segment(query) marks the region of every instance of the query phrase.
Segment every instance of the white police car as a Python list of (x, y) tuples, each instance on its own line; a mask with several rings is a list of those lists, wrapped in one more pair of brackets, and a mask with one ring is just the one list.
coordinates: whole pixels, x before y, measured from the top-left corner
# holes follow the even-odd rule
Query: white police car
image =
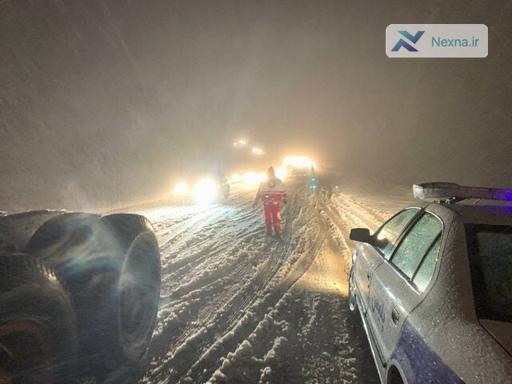
[(455, 203), (465, 199), (512, 200), (512, 190), (464, 187), (451, 183), (428, 183), (413, 186), (415, 196), (422, 199), (435, 199), (439, 201), (407, 208), (394, 215), (371, 236), (368, 229), (359, 228), (351, 230), (350, 239), (363, 243), (353, 251), (353, 263), (350, 275), (350, 308), (359, 310), (382, 383), (393, 384), (512, 383), (512, 206), (498, 203), (483, 205)]

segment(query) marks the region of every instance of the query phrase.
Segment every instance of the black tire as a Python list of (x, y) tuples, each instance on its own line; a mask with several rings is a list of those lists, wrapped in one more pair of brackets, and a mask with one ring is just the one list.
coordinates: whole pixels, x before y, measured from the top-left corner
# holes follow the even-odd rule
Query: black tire
[(81, 352), (85, 357), (94, 357), (94, 371), (88, 374), (103, 375), (121, 366), (134, 364), (141, 358), (149, 345), (157, 314), (160, 290), (160, 257), (158, 244), (148, 220), (141, 216), (120, 214), (103, 217), (89, 214), (65, 214), (48, 221), (36, 232), (26, 247), (27, 252), (39, 258), (54, 268), (59, 277), (63, 280), (72, 300), (79, 322), (79, 333)]
[(5, 254), (0, 254), (0, 382), (20, 384), (37, 383), (49, 384), (70, 382), (74, 369), (73, 363), (77, 345), (75, 317), (69, 298), (53, 272), (31, 256), (23, 254)]
[(81, 352), (82, 356), (97, 354), (97, 344), (103, 340), (108, 330), (104, 324), (106, 299), (111, 293), (111, 287), (116, 285), (116, 278), (119, 274), (119, 268), (115, 259), (116, 252), (114, 240), (99, 216), (87, 214), (77, 214), (73, 213), (59, 216), (49, 220), (38, 229), (27, 244), (25, 252), (39, 259), (54, 270), (69, 294), (77, 317)]
[(399, 371), (398, 370), (395, 366), (391, 366), (388, 373), (388, 378), (387, 383), (390, 384), (404, 384), (404, 382)]
[(112, 313), (111, 320), (111, 344), (113, 348), (109, 348), (110, 356), (115, 359), (121, 364), (130, 365), (142, 359), (149, 346), (157, 317), (160, 295), (161, 272), (159, 247), (150, 222), (144, 216), (129, 214), (114, 214), (103, 217), (103, 221), (114, 235), (118, 246), (118, 258), (122, 263), (117, 288), (117, 293), (111, 304)]

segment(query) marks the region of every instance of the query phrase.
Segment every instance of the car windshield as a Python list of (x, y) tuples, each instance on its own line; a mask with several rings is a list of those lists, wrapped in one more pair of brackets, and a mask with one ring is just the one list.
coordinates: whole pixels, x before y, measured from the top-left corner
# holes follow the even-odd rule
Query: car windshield
[(467, 225), (467, 236), (474, 295), (478, 317), (484, 319), (512, 322), (512, 226), (476, 225)]

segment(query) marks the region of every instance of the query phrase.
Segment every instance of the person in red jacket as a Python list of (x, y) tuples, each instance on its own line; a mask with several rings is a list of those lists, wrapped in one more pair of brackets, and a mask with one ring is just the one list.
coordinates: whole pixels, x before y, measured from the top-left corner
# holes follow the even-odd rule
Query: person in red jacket
[(260, 185), (255, 199), (253, 205), (254, 208), (260, 199), (263, 203), (266, 232), (269, 236), (273, 234), (272, 228), (276, 236), (281, 236), (281, 219), (280, 208), (281, 202), (287, 203), (287, 194), (283, 187), (283, 183), (280, 179), (276, 177), (274, 168), (270, 167), (267, 171), (267, 180), (263, 181)]

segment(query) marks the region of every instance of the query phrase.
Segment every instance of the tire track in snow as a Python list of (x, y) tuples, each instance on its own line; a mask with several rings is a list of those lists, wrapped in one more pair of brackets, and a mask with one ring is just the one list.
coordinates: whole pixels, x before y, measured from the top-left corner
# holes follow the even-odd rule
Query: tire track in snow
[[(261, 229), (252, 229), (256, 221), (260, 221), (259, 215), (255, 215), (253, 210), (247, 212), (249, 204), (240, 204), (243, 220), (238, 220), (232, 227), (231, 232), (223, 231), (222, 238), (227, 238), (228, 240), (223, 242), (225, 247), (224, 249), (216, 249), (220, 259), (226, 259), (225, 252), (231, 252), (233, 256), (237, 254), (234, 251), (242, 244), (250, 245), (256, 234), (260, 233), (259, 243), (265, 238), (261, 234)], [(209, 295), (213, 292), (217, 292), (227, 282), (234, 281), (236, 277), (240, 277), (242, 271), (245, 269), (249, 271), (254, 268), (254, 262), (250, 258), (248, 263), (244, 263), (242, 259), (235, 260), (231, 259), (231, 264), (236, 267), (231, 268), (231, 273), (221, 279), (222, 283), (217, 283), (217, 277), (202, 282), (206, 285), (196, 284), (192, 287), (196, 289), (182, 289), (182, 293), (189, 291), (190, 297), (185, 296), (185, 299), (190, 299), (187, 304), (191, 308), (185, 308), (185, 312), (189, 310), (198, 313), (200, 305), (194, 305), (193, 296), (192, 292), (197, 292), (199, 295), (206, 286), (209, 292), (203, 292)], [(171, 344), (178, 345), (180, 341), (185, 342), (191, 334), (200, 328), (202, 324), (194, 324), (193, 320), (191, 325), (189, 317), (187, 322), (192, 326), (185, 325), (180, 329), (173, 329), (174, 333), (183, 333), (175, 340), (165, 340)], [(160, 332), (161, 338), (158, 334), (154, 343), (157, 347), (154, 349), (162, 349), (157, 346), (163, 344), (158, 340), (164, 340), (170, 333), (163, 330)], [(168, 350), (172, 351), (174, 347), (168, 344)], [(221, 268), (218, 272), (226, 272), (226, 270)], [(206, 319), (199, 323), (206, 323)], [(235, 241), (229, 239), (235, 237)], [(201, 294), (201, 300), (205, 299)], [(214, 300), (215, 303), (221, 300)], [(157, 364), (162, 364), (162, 361)]]
[[(179, 327), (167, 327), (168, 332), (159, 339), (160, 348), (142, 383), (202, 383), (210, 379), (219, 366), (219, 361), (225, 356), (240, 349), (241, 353), (254, 332), (263, 329), (270, 311), (286, 299), (287, 295), (314, 260), (317, 248), (327, 240), (301, 230), (313, 224), (297, 222), (303, 212), (297, 202), (287, 208), (286, 242), (282, 244), (270, 244), (257, 248), (264, 236), (257, 236), (258, 230), (248, 230), (256, 223), (254, 211), (250, 209), (250, 199), (242, 193), (235, 203), (236, 210), (230, 219), (237, 219), (238, 231), (228, 225), (217, 237), (236, 236), (244, 231), (253, 232), (254, 237), (241, 241), (238, 247), (257, 253), (252, 263), (247, 259), (240, 258), (232, 260), (236, 267), (229, 265), (228, 273), (219, 278), (201, 279), (185, 288), (177, 286), (182, 295), (178, 300), (170, 301), (170, 305), (183, 306), (183, 313)], [(344, 241), (344, 249), (348, 250), (350, 245), (346, 238), (350, 227), (363, 225), (371, 228), (382, 221), (379, 211), (365, 208), (363, 204), (346, 194), (308, 204), (329, 227), (335, 227)], [(233, 242), (212, 243), (210, 239), (202, 240), (197, 236), (193, 253), (186, 253), (186, 247), (182, 248), (185, 253), (172, 255), (169, 269), (174, 269), (175, 276), (185, 280), (196, 269), (215, 266), (216, 274), (221, 275), (230, 249), (236, 248)], [(281, 358), (286, 359), (286, 350), (282, 351), (282, 339), (275, 337), (267, 346), (268, 357), (281, 353)], [(323, 322), (321, 314), (329, 310), (330, 304), (340, 306), (340, 302), (330, 300), (315, 304), (318, 312), (315, 316), (319, 324)], [(222, 219), (220, 214), (208, 230), (215, 230)], [(316, 360), (320, 368), (330, 360), (321, 356)], [(267, 376), (275, 380), (282, 377), (261, 372), (262, 381)], [(179, 244), (183, 246), (192, 234), (185, 233)], [(243, 273), (252, 277), (240, 285)], [(347, 382), (355, 382), (348, 373), (344, 378)], [(313, 299), (309, 297), (304, 299), (308, 309), (312, 304), (307, 302)], [(257, 273), (249, 270), (257, 265)], [(353, 373), (350, 363), (347, 367)], [(309, 211), (303, 216), (312, 215)], [(267, 347), (258, 346), (262, 350)]]
[[(155, 380), (165, 380), (162, 382), (176, 382), (195, 362), (209, 345), (215, 342), (218, 337), (218, 332), (223, 332), (231, 326), (234, 318), (240, 317), (240, 311), (246, 307), (255, 297), (254, 292), (261, 291), (272, 278), (278, 269), (283, 259), (283, 249), (287, 245), (279, 243), (275, 246), (266, 247), (271, 256), (267, 261), (259, 265), (257, 272), (250, 281), (240, 288), (236, 294), (207, 319), (205, 319), (203, 326), (190, 329), (185, 333), (190, 334), (190, 331), (195, 331), (196, 333), (186, 338), (180, 346), (171, 355), (169, 359), (165, 359), (159, 363), (158, 369), (154, 370), (146, 379), (151, 382)], [(285, 225), (285, 237), (292, 224), (289, 219), (290, 224)], [(258, 242), (264, 242), (264, 237), (261, 233)], [(290, 209), (288, 209), (288, 215), (290, 215)]]
[[(243, 263), (242, 257), (247, 257), (247, 255), (240, 252), (245, 243), (249, 243), (257, 234), (262, 232), (260, 228), (254, 228), (256, 220), (253, 213), (251, 220), (247, 221), (240, 230), (240, 223), (233, 225), (225, 231), (221, 241), (213, 242), (204, 242), (205, 247), (194, 255), (178, 259), (172, 265), (178, 267), (175, 271), (166, 275), (166, 280), (176, 279), (176, 283), (169, 286), (172, 291), (170, 296), (176, 296), (198, 288), (209, 283), (223, 275), (230, 274), (234, 272), (242, 272), (241, 266), (249, 267), (248, 263)], [(189, 273), (192, 269), (202, 270), (204, 274), (190, 277)], [(180, 282), (180, 277), (191, 279), (184, 284)], [(252, 257), (247, 260), (252, 265)]]
[(206, 209), (198, 213), (178, 224), (171, 226), (170, 231), (173, 233), (159, 237), (161, 252), (165, 253), (169, 247), (176, 247), (182, 243), (185, 242), (191, 238), (190, 234), (196, 233), (200, 229), (204, 229), (206, 225), (203, 221), (206, 220), (207, 223), (216, 220), (220, 217), (222, 217), (222, 211), (223, 207), (215, 207), (210, 209)]
[[(364, 333), (355, 316), (349, 312), (346, 297), (340, 296), (338, 289), (345, 284), (338, 283), (333, 295), (331, 285), (324, 281), (317, 292), (308, 290), (309, 284), (296, 286), (295, 280), (291, 287), (264, 316), (251, 333), (220, 358), (220, 367), (210, 376), (192, 376), (193, 382), (224, 383), (270, 383), (274, 382), (293, 383), (378, 383), (379, 379), (375, 371), (367, 368), (368, 364), (373, 365), (372, 357), (369, 351)], [(337, 252), (333, 239), (328, 237), (323, 239), (321, 248), (314, 260), (315, 270), (312, 274), (325, 278), (333, 267), (338, 266), (326, 261), (337, 254), (347, 262), (349, 251), (348, 244), (343, 253)], [(322, 233), (329, 233), (325, 228), (331, 225), (331, 215), (338, 226), (342, 227), (339, 217), (326, 207), (325, 203), (320, 197), (315, 205), (318, 209)], [(332, 293), (326, 294), (323, 290), (327, 288)], [(343, 276), (345, 267), (338, 272)], [(326, 255), (333, 255), (324, 260)], [(306, 281), (316, 281), (310, 278)]]
[[(268, 284), (260, 290), (261, 294), (247, 305), (249, 311), (232, 319), (234, 325), (215, 343), (210, 347), (190, 369), (186, 376), (181, 381), (187, 383), (191, 382), (202, 383), (206, 381), (214, 371), (220, 358), (230, 351), (235, 350), (251, 333), (265, 317), (268, 309), (274, 307), (299, 278), (304, 274), (311, 264), (316, 254), (316, 250), (325, 239), (325, 234), (321, 231), (303, 234), (298, 231), (295, 234), (298, 242), (287, 248), (286, 255), (273, 275), (274, 280), (273, 284)], [(310, 220), (305, 220), (302, 225), (311, 224)], [(300, 219), (301, 209), (295, 221)], [(297, 257), (293, 258), (296, 253)]]

